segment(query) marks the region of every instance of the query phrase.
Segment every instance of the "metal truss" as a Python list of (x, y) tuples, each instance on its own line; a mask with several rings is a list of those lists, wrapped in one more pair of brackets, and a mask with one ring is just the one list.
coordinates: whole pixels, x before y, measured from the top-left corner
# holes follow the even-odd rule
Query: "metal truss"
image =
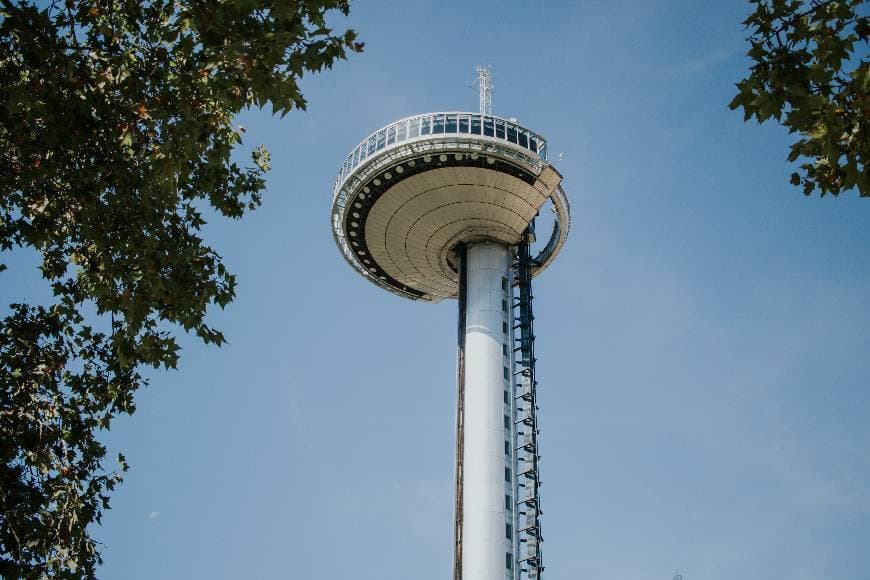
[(539, 490), (540, 482), (538, 465), (540, 457), (538, 446), (539, 431), (537, 413), (534, 342), (532, 276), (535, 264), (530, 252), (530, 246), (533, 236), (533, 226), (525, 232), (521, 241), (516, 247), (514, 317), (514, 354), (515, 358), (514, 377), (514, 395), (516, 404), (515, 427), (516, 457), (515, 476), (516, 494), (515, 526), (516, 533), (515, 542), (516, 548), (515, 577), (519, 580), (539, 580), (544, 569), (541, 556), (542, 537), (540, 519), (541, 513)]

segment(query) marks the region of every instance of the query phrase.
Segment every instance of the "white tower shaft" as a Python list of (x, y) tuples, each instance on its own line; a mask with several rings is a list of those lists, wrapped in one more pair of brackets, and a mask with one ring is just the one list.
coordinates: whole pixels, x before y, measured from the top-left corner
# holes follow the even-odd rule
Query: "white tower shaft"
[(464, 379), (462, 467), (462, 580), (503, 580), (513, 577), (514, 548), (513, 543), (513, 428), (511, 268), (512, 257), (509, 247), (491, 242), (478, 242), (468, 245), (466, 252), (466, 293), (464, 352)]

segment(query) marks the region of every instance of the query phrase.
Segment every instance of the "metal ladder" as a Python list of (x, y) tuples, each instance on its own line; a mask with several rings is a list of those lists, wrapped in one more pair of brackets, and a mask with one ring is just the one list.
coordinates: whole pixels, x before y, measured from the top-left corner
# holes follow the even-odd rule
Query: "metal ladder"
[(517, 246), (514, 283), (517, 290), (513, 303), (514, 321), (514, 397), (516, 405), (515, 426), (515, 489), (516, 507), (514, 519), (515, 537), (515, 567), (517, 580), (539, 580), (544, 569), (541, 556), (542, 538), (540, 520), (541, 513), (539, 491), (540, 484), (538, 465), (539, 459), (536, 390), (534, 345), (532, 277), (533, 261), (530, 252), (534, 235), (533, 224), (525, 233)]

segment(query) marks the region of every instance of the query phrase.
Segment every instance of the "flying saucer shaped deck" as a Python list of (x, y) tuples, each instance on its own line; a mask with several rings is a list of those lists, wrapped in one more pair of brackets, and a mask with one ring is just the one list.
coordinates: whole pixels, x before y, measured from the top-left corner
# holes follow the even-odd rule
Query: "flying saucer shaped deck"
[(346, 159), (335, 182), (332, 212), (332, 227), (335, 240), (346, 260), (361, 274), (383, 288), (406, 298), (436, 302), (456, 295), (459, 281), (452, 249), (458, 244), (490, 239), (510, 246), (516, 244), (546, 201), (551, 199), (556, 218), (550, 239), (534, 262), (534, 275), (540, 272), (554, 259), (567, 237), (570, 224), (569, 204), (561, 185), (561, 176), (546, 160), (546, 140), (513, 122), (496, 117), (472, 113), (432, 113), (403, 119), (376, 132), (360, 143)]

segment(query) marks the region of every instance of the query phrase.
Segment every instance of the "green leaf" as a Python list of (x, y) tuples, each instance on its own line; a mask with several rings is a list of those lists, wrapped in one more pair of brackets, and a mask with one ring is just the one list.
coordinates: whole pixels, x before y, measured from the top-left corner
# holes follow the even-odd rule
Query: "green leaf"
[(867, 161), (870, 156), (870, 142), (858, 127), (866, 126), (868, 95), (870, 84), (870, 63), (854, 51), (857, 43), (868, 31), (867, 16), (856, 17), (856, 8), (864, 2), (818, 2), (806, 0), (752, 0), (755, 9), (744, 22), (750, 31), (748, 56), (754, 61), (746, 77), (737, 83), (738, 92), (728, 104), (731, 110), (742, 108), (745, 122), (754, 117), (760, 124), (773, 117), (798, 138), (790, 147), (788, 162), (794, 162), (800, 157), (806, 157), (814, 163), (802, 167), (806, 172), (804, 178), (793, 172), (790, 182), (794, 185), (801, 185), (806, 196), (813, 193), (838, 195), (841, 191), (856, 189), (864, 196)]

